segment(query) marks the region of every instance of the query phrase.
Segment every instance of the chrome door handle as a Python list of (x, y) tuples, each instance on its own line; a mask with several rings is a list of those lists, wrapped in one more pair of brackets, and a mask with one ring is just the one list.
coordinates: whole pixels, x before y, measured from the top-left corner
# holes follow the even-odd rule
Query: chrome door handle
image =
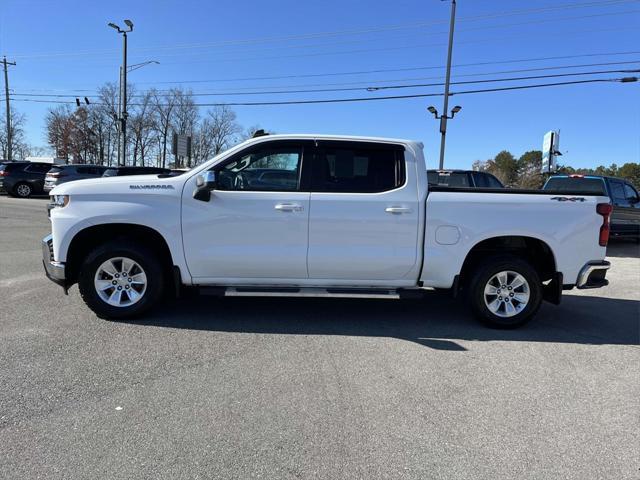
[(303, 206), (299, 204), (283, 203), (279, 203), (274, 206), (275, 210), (280, 211), (287, 212), (291, 211), (292, 212), (296, 212), (303, 211)]
[(411, 213), (413, 209), (406, 207), (386, 207), (385, 212), (393, 214)]

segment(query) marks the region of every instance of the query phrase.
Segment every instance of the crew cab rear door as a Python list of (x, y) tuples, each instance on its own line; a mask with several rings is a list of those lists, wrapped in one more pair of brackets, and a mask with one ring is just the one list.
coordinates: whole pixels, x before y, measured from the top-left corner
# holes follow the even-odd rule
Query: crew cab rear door
[(306, 263), (308, 240), (309, 188), (303, 185), (303, 169), (307, 160), (308, 146), (305, 142), (282, 140), (258, 143), (237, 153), (213, 168), (216, 173), (217, 185), (208, 202), (192, 198), (196, 180), (187, 181), (183, 194), (182, 228), (186, 261), (191, 274), (197, 283), (211, 283), (235, 281), (245, 283), (258, 280), (262, 283), (286, 283), (290, 280), (307, 279), (307, 267)]
[(420, 210), (416, 183), (415, 162), (408, 169), (403, 145), (383, 143), (340, 141), (319, 141), (313, 160), (309, 230), (308, 268), (310, 279), (332, 279), (339, 283), (371, 285), (378, 281), (391, 281), (405, 279), (418, 263), (417, 247)]

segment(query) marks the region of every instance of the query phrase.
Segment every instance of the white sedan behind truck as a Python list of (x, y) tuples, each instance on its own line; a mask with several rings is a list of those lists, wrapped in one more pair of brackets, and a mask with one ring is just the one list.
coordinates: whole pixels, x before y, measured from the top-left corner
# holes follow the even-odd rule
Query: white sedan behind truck
[(340, 296), (397, 298), (417, 295), (428, 289), (447, 289), (466, 295), (476, 316), (493, 327), (514, 327), (532, 319), (543, 299), (559, 304), (563, 289), (603, 287), (609, 263), (604, 260), (611, 208), (608, 198), (573, 192), (557, 195), (538, 191), (488, 190), (430, 186), (420, 142), (378, 138), (312, 135), (273, 135), (251, 139), (178, 177), (156, 175), (85, 180), (62, 185), (52, 190), (52, 234), (44, 239), (43, 252), (46, 275), (67, 289), (76, 282), (87, 305), (101, 317), (114, 319), (140, 315), (156, 304), (166, 289), (192, 285), (225, 295)]

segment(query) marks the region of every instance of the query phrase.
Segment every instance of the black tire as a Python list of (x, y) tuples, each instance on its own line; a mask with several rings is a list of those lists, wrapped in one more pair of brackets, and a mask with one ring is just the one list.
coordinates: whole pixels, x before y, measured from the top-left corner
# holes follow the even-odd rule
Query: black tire
[(15, 196), (21, 198), (29, 198), (33, 193), (33, 187), (25, 182), (20, 182), (14, 186), (12, 193), (14, 197)]
[[(493, 328), (516, 328), (530, 321), (535, 315), (540, 307), (543, 298), (541, 281), (535, 269), (527, 262), (515, 256), (505, 255), (491, 257), (479, 265), (469, 285), (469, 298), (471, 307), (476, 317), (485, 324)], [(529, 289), (529, 298), (524, 308), (515, 315), (508, 317), (500, 316), (489, 309), (485, 301), (485, 287), (495, 275), (504, 271), (510, 271), (520, 274), (527, 282)], [(516, 305), (511, 298), (511, 304)]]
[[(99, 246), (89, 253), (82, 265), (78, 281), (79, 290), (82, 298), (89, 308), (100, 318), (115, 320), (140, 316), (158, 303), (162, 295), (164, 287), (164, 274), (162, 266), (156, 255), (150, 250), (144, 247), (125, 240), (116, 240)], [(136, 303), (126, 306), (113, 306), (109, 304), (100, 297), (94, 284), (95, 274), (104, 262), (114, 257), (126, 257), (139, 264), (146, 276), (146, 287), (140, 299)]]

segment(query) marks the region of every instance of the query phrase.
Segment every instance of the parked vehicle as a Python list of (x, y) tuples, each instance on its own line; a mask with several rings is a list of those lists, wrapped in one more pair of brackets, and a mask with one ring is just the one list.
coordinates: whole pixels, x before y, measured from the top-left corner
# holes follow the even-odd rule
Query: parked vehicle
[(51, 168), (45, 176), (44, 191), (47, 192), (51, 191), (57, 185), (71, 181), (92, 178), (101, 177), (108, 168), (104, 166), (85, 164), (73, 164), (69, 165), (56, 165)]
[(35, 195), (44, 193), (44, 182), (46, 174), (53, 165), (48, 163), (18, 161), (0, 164), (0, 189), (13, 196), (25, 198)]
[[(559, 304), (563, 288), (596, 288), (607, 284), (605, 255), (611, 206), (607, 197), (576, 192), (565, 195), (536, 191), (464, 189), (429, 185), (421, 143), (403, 140), (311, 135), (276, 135), (253, 138), (176, 178), (159, 175), (91, 180), (60, 185), (51, 192), (55, 208), (51, 210), (52, 233), (43, 240), (43, 258), (47, 276), (67, 289), (76, 282), (86, 304), (101, 317), (114, 319), (140, 315), (165, 296), (167, 287), (196, 286), (211, 293), (224, 295), (317, 296), (396, 298), (420, 295), (427, 289), (445, 289), (468, 296), (474, 314), (492, 326), (513, 327), (532, 319), (543, 299)], [(263, 181), (264, 173), (278, 171), (281, 176)], [(563, 201), (575, 197), (582, 201)]]
[(561, 193), (578, 190), (590, 192), (594, 195), (604, 195), (610, 197), (613, 207), (611, 218), (611, 235), (618, 237), (628, 237), (640, 240), (640, 197), (635, 186), (626, 180), (612, 177), (592, 175), (556, 175), (549, 178), (543, 187), (544, 191)]
[(142, 175), (155, 174), (171, 174), (171, 170), (163, 168), (157, 167), (128, 166), (122, 166), (120, 167), (113, 167), (109, 168), (103, 173), (103, 177), (120, 176)]
[(490, 173), (470, 170), (427, 170), (428, 182), (431, 185), (436, 185), (453, 187), (474, 188), (505, 188), (501, 181)]

